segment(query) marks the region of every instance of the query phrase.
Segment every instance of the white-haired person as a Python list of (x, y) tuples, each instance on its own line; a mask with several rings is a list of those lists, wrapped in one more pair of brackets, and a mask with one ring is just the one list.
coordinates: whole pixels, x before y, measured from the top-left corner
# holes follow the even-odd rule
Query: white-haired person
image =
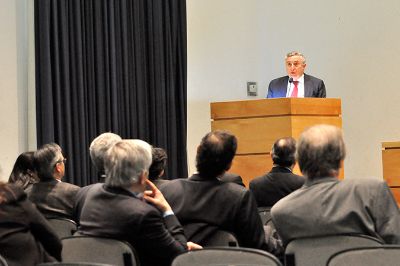
[[(102, 236), (129, 242), (137, 250), (141, 265), (169, 265), (175, 256), (191, 248), (200, 247), (192, 243), (187, 243), (182, 227), (172, 211), (170, 206), (161, 193), (148, 179), (148, 172), (152, 161), (151, 146), (146, 142), (139, 140), (121, 140), (108, 150), (105, 162), (106, 179), (104, 184), (93, 186), (87, 191), (83, 197), (78, 193), (77, 206), (81, 206), (80, 215), (80, 226), (78, 232), (83, 235)], [(152, 189), (146, 191), (146, 186)], [(85, 202), (80, 203), (81, 199)]]

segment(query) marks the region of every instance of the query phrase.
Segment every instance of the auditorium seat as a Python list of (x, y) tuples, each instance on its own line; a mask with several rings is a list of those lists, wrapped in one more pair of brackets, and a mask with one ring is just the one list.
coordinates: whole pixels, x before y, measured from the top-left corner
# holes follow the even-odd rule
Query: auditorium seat
[(260, 250), (256, 249), (233, 247), (227, 247), (223, 248), (221, 247), (219, 248), (205, 248), (201, 250), (195, 250), (184, 253), (176, 257), (173, 262), (171, 266), (193, 266), (216, 265), (220, 266), (237, 265), (246, 265), (269, 266), (282, 266), (279, 260), (273, 255), (267, 252)]
[(360, 266), (373, 266), (377, 265), (394, 266), (400, 265), (400, 246), (396, 245), (385, 245), (378, 247), (365, 247), (353, 248), (337, 252), (330, 257), (328, 261), (328, 266), (339, 266), (343, 265)]
[(339, 251), (355, 247), (380, 246), (383, 244), (380, 240), (369, 236), (361, 235), (343, 234), (345, 235), (334, 235), (317, 237), (301, 238), (293, 240), (288, 244), (285, 250), (285, 266), (298, 266), (321, 265), (325, 265), (332, 254), (336, 253)]
[(62, 262), (85, 262), (102, 263), (120, 266), (134, 266), (139, 265), (138, 258), (134, 249), (130, 244), (126, 242), (108, 238), (93, 237), (87, 236), (73, 236), (62, 239), (63, 248), (62, 251)]

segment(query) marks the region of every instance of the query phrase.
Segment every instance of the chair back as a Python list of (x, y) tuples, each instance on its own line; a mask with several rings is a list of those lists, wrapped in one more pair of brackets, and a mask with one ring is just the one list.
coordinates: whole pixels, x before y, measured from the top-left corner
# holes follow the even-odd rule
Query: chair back
[(271, 207), (258, 207), (258, 212), (262, 221), (262, 224), (265, 225), (271, 220)]
[(330, 236), (326, 236), (305, 238), (301, 238), (293, 240), (288, 244), (285, 250), (285, 266), (292, 266), (326, 265), (327, 262), (331, 255), (339, 251), (356, 247), (379, 246), (383, 244), (381, 241), (373, 237), (362, 235), (332, 235)]
[(8, 266), (8, 264), (5, 259), (5, 258), (0, 255), (0, 266)]
[(238, 246), (238, 242), (235, 236), (231, 233), (226, 231), (218, 230), (215, 233), (209, 237), (202, 243), (203, 247), (213, 247), (217, 246), (226, 247), (236, 247)]
[(49, 222), (51, 226), (56, 232), (60, 239), (66, 237), (72, 236), (77, 230), (77, 224), (72, 220), (65, 218), (48, 218), (47, 221)]
[(346, 250), (341, 251), (334, 254), (329, 258), (327, 266), (331, 266), (347, 265), (356, 266), (372, 266), (379, 265), (392, 266), (396, 266), (400, 264), (400, 246), (396, 245), (385, 245), (378, 247), (368, 247), (354, 248)]
[(201, 250), (195, 250), (184, 253), (176, 257), (173, 261), (171, 266), (202, 266), (206, 265), (213, 266), (234, 266), (238, 265), (257, 266), (283, 266), (280, 262), (276, 257), (269, 253), (261, 250), (255, 249), (246, 248), (224, 247), (226, 248), (221, 247), (217, 248), (205, 248)]
[(115, 266), (115, 265), (99, 263), (94, 263), (78, 262), (74, 262), (70, 263), (66, 262), (52, 262), (48, 263), (44, 263), (36, 264), (36, 266)]
[(134, 266), (138, 265), (138, 258), (133, 247), (129, 243), (122, 241), (113, 239), (87, 236), (75, 236), (62, 239), (63, 248), (62, 251), (62, 262), (85, 262), (109, 264), (119, 266)]

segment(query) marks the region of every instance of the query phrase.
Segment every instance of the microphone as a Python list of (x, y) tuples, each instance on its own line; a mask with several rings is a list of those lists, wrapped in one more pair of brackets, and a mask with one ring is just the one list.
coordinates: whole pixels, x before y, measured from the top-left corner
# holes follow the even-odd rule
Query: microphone
[(289, 79), (289, 83), (291, 84), (293, 82), (293, 78), (291, 76)]

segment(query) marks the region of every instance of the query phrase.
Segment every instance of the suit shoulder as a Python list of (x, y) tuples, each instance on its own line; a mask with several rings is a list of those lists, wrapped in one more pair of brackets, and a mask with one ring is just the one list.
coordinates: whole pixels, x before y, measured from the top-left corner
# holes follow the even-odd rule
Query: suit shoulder
[(307, 79), (311, 80), (312, 81), (319, 82), (323, 82), (323, 80), (314, 76), (308, 75), (309, 74), (304, 74), (304, 78)]
[(286, 81), (287, 83), (288, 77), (289, 76), (284, 76), (282, 77), (276, 78), (270, 81), (270, 84), (281, 83), (279, 82), (284, 82)]

